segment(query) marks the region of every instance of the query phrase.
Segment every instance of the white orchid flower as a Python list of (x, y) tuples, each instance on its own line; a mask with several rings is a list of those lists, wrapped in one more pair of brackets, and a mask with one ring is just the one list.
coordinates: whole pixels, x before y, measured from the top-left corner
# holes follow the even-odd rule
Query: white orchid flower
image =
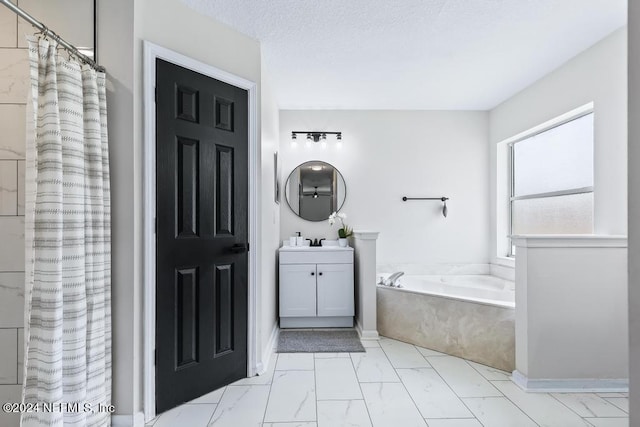
[(334, 212), (329, 216), (328, 220), (330, 225), (333, 226), (335, 224), (336, 216), (337, 215), (336, 212)]
[(347, 226), (344, 221), (347, 217), (346, 213), (340, 212), (342, 213), (333, 212), (328, 219), (330, 226), (332, 226), (339, 221), (341, 226), (338, 231), (339, 237), (349, 237), (352, 233), (352, 229)]

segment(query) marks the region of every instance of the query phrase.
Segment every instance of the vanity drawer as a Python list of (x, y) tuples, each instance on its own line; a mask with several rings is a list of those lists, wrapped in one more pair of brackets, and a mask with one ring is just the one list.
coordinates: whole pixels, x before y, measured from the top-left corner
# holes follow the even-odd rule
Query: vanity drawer
[(327, 250), (326, 252), (321, 250), (317, 251), (297, 251), (280, 251), (280, 264), (346, 264), (353, 263), (353, 250)]

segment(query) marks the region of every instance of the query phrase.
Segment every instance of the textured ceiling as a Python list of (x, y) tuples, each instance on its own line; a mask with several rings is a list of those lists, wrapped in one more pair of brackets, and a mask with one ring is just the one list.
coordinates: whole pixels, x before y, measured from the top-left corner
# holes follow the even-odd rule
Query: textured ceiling
[(193, 8), (261, 41), (264, 67), (267, 71), (281, 109), (490, 109), (551, 71), (626, 23), (627, 0), (182, 0)]

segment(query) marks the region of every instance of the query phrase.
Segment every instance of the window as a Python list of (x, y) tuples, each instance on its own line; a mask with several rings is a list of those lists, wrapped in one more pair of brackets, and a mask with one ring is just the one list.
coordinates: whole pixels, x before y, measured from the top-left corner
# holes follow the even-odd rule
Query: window
[[(593, 140), (593, 113), (588, 113), (513, 142), (510, 149), (511, 164), (510, 231), (512, 235), (530, 234), (591, 234), (593, 230)], [(515, 247), (511, 244), (511, 255), (515, 255)]]

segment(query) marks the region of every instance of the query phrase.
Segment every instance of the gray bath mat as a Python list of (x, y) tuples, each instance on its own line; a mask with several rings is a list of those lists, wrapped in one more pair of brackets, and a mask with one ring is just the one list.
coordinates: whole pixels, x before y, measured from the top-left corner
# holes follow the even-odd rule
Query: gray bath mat
[(338, 330), (334, 331), (318, 330), (281, 330), (279, 335), (277, 353), (311, 353), (334, 352), (363, 352), (365, 351), (355, 330)]

